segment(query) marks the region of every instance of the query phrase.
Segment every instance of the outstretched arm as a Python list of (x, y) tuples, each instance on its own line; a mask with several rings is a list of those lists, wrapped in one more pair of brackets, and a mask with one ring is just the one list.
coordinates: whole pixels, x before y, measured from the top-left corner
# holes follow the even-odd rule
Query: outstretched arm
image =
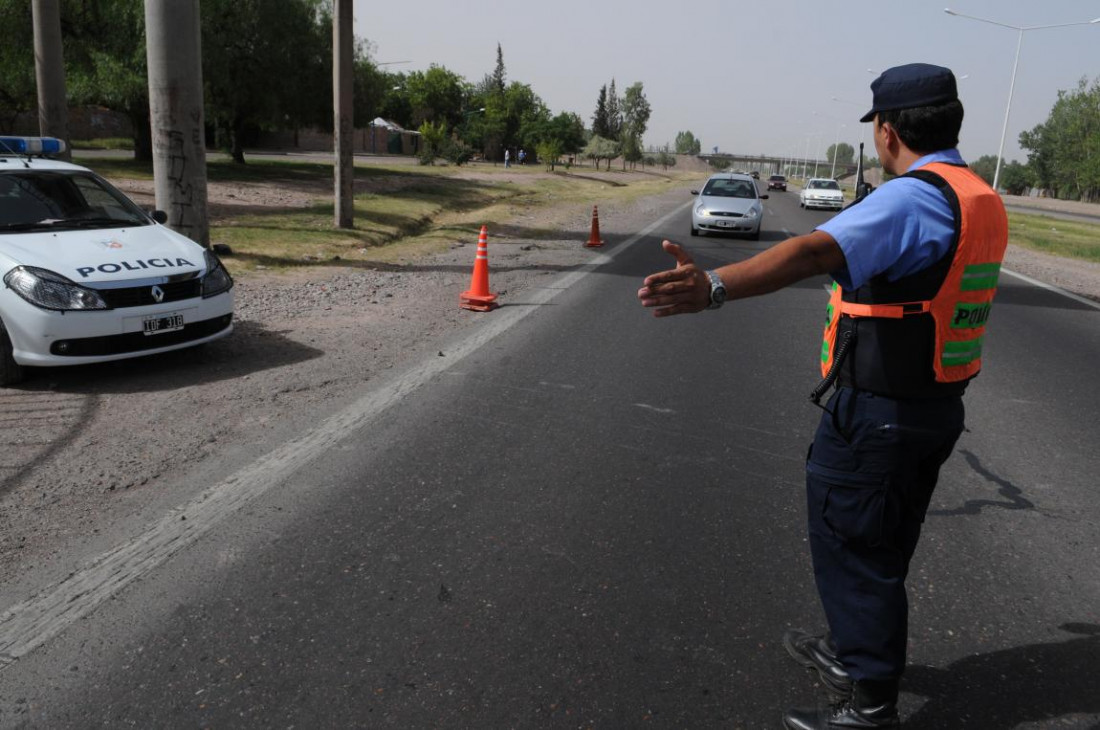
[[(824, 231), (815, 231), (805, 235), (793, 237), (745, 261), (728, 264), (716, 270), (725, 285), (729, 300), (770, 293), (812, 276), (831, 273), (847, 267), (844, 254), (834, 239)], [(676, 268), (647, 276), (637, 295), (644, 306), (654, 308), (654, 315), (659, 317), (698, 312), (706, 308), (710, 300), (710, 284), (703, 270), (697, 266), (686, 249), (667, 240), (661, 246), (678, 261)]]

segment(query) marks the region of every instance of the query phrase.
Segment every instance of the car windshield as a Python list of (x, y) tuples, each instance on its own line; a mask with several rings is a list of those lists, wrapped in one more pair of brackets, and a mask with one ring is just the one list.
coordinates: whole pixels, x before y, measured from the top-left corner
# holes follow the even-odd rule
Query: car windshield
[(769, 180), (774, 181), (784, 181), (785, 177), (781, 175), (772, 175), (769, 179)]
[(109, 228), (152, 224), (151, 219), (129, 199), (101, 178), (89, 172), (25, 169), (0, 173), (0, 231), (67, 230), (86, 228)]
[(839, 184), (835, 181), (831, 180), (811, 180), (809, 184), (809, 188), (814, 189), (819, 189), (840, 190)]
[(746, 198), (756, 198), (755, 186), (751, 181), (731, 179), (723, 179), (722, 178), (709, 180), (702, 192), (703, 195), (723, 197)]

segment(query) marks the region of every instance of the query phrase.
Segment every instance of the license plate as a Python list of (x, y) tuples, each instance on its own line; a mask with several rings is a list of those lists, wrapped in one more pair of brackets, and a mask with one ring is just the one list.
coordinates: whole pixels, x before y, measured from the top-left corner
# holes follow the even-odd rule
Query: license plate
[(736, 223), (732, 221), (720, 220), (716, 222), (719, 227), (734, 227)]
[(184, 319), (183, 314), (173, 314), (147, 317), (143, 319), (143, 330), (145, 335), (153, 335), (167, 332), (180, 330), (184, 328)]

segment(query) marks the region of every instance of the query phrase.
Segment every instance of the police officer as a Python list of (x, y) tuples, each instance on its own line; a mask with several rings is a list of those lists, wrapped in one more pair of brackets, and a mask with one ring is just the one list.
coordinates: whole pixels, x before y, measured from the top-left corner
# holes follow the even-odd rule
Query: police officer
[(815, 275), (828, 274), (834, 281), (820, 358), (823, 378), (815, 397), (837, 385), (826, 405), (806, 461), (808, 526), (816, 584), (829, 629), (823, 636), (791, 630), (782, 638), (785, 649), (799, 664), (816, 671), (834, 700), (828, 709), (790, 710), (783, 716), (786, 728), (886, 728), (898, 726), (897, 696), (906, 657), (908, 609), (904, 582), (939, 471), (963, 429), (963, 391), (980, 369), (983, 337), (1007, 240), (1007, 219), (1000, 197), (965, 165), (956, 148), (963, 115), (953, 73), (947, 68), (917, 63), (887, 69), (872, 84), (873, 106), (860, 122), (874, 122), (874, 144), (885, 172), (899, 176), (806, 235), (793, 237), (749, 259), (706, 272), (695, 265), (688, 251), (666, 240), (662, 245), (676, 260), (677, 268), (647, 276), (637, 296), (660, 317), (719, 308), (726, 300), (765, 294)]

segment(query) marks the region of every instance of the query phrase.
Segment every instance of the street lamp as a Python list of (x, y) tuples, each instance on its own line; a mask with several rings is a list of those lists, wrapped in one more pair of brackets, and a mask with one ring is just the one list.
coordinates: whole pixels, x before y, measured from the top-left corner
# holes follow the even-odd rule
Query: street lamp
[(1023, 36), (1024, 31), (1083, 25), (1095, 24), (1100, 23), (1100, 17), (1087, 21), (1034, 26), (1017, 26), (975, 16), (968, 15), (945, 8), (944, 12), (950, 15), (974, 20), (1018, 31), (1018, 39), (1007, 104), (998, 154), (993, 186), (996, 191), (998, 187), (1000, 170), (1002, 165), (1003, 151), (1010, 111)]

